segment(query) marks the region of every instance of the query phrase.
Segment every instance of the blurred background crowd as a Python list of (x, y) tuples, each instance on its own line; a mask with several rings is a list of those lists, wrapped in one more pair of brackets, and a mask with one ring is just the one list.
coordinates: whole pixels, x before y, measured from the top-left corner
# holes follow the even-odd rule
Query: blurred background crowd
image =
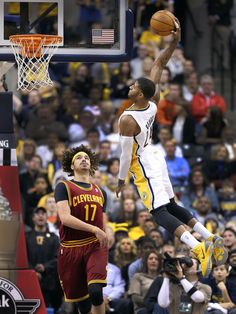
[[(183, 1), (130, 1), (130, 7), (135, 14), (134, 48), (132, 60), (118, 64), (100, 63), (51, 63), (50, 74), (55, 83), (53, 88), (34, 90), (27, 94), (14, 94), (14, 121), (18, 160), (20, 173), (20, 185), (25, 226), (29, 263), (37, 272), (47, 306), (53, 308), (56, 313), (75, 313), (74, 305), (63, 302), (62, 294), (56, 272), (56, 254), (59, 243), (58, 234), (58, 219), (53, 191), (58, 181), (68, 178), (61, 168), (62, 155), (65, 149), (83, 144), (88, 145), (100, 157), (100, 166), (92, 180), (106, 191), (108, 198), (107, 211), (110, 229), (110, 258), (108, 268), (108, 285), (104, 290), (107, 312), (119, 313), (168, 313), (163, 309), (155, 307), (157, 301), (149, 298), (151, 284), (158, 278), (162, 278), (162, 264), (165, 251), (171, 256), (189, 255), (187, 248), (154, 222), (142, 203), (130, 177), (119, 199), (115, 195), (119, 172), (118, 120), (121, 113), (132, 104), (127, 96), (130, 85), (140, 76), (149, 77), (154, 59), (169, 42), (170, 37), (160, 37), (152, 33), (149, 27), (150, 16), (156, 11), (165, 8), (176, 14), (182, 26), (182, 39), (162, 73), (160, 86), (161, 96), (153, 132), (153, 146), (156, 151), (162, 151), (165, 156), (171, 181), (176, 194), (176, 200), (190, 211), (213, 233), (222, 235), (226, 246), (230, 252), (229, 262), (231, 266), (225, 265), (224, 282), (229, 292), (232, 304), (224, 307), (222, 299), (222, 291), (217, 285), (217, 275), (214, 269), (207, 283), (213, 289), (207, 301), (221, 304), (230, 314), (236, 303), (236, 146), (235, 127), (232, 122), (228, 95), (221, 94), (218, 82), (220, 73), (229, 74), (234, 54), (229, 42), (232, 36), (234, 4), (233, 0)], [(216, 34), (214, 44), (222, 58), (212, 65), (211, 59), (210, 32)], [(86, 1), (78, 1), (80, 5), (89, 12), (92, 6), (100, 13), (99, 1), (89, 5)], [(1, 82), (1, 90), (6, 89), (5, 82)], [(186, 26), (187, 17), (191, 26)], [(200, 235), (195, 234), (196, 238), (201, 239)]]

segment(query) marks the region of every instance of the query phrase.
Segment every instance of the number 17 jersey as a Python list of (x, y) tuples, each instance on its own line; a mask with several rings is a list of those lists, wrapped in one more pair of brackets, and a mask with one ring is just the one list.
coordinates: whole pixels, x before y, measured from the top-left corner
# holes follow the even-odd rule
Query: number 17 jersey
[[(103, 213), (105, 209), (105, 202), (104, 195), (102, 191), (97, 185), (93, 184), (87, 184), (88, 187), (83, 186), (80, 183), (73, 180), (61, 181), (57, 186), (55, 193), (55, 197), (57, 202), (64, 199), (68, 200), (69, 205), (70, 207), (71, 215), (87, 223), (98, 227), (103, 230)], [(74, 229), (66, 226), (60, 223), (60, 229), (59, 229), (61, 245), (66, 247), (70, 247), (81, 246), (97, 241), (97, 239), (94, 234), (86, 231)], [(61, 191), (59, 196), (59, 190)], [(67, 195), (63, 197), (66, 193)]]

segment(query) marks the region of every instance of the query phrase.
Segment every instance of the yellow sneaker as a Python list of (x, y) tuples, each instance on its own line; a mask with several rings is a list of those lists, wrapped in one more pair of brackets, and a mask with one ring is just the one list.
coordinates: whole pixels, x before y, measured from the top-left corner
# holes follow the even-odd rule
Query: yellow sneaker
[(212, 259), (213, 249), (213, 245), (211, 241), (205, 241), (207, 242), (202, 242), (192, 249), (191, 251), (194, 255), (199, 261), (201, 265), (202, 274), (205, 278), (206, 277), (210, 274), (212, 267)]
[(226, 262), (228, 258), (228, 253), (224, 246), (223, 238), (219, 237), (221, 236), (214, 235), (207, 240), (207, 241), (212, 242), (213, 246), (213, 263), (217, 265), (218, 266), (226, 263)]

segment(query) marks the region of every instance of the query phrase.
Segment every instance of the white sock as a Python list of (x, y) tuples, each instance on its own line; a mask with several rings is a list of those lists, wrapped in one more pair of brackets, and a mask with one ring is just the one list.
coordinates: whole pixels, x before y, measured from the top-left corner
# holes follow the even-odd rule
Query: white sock
[(209, 231), (199, 222), (198, 222), (194, 225), (193, 230), (195, 231), (201, 235), (205, 240), (214, 235)]
[(180, 239), (183, 243), (187, 244), (189, 247), (193, 248), (201, 242), (197, 241), (189, 231), (185, 231), (181, 236)]

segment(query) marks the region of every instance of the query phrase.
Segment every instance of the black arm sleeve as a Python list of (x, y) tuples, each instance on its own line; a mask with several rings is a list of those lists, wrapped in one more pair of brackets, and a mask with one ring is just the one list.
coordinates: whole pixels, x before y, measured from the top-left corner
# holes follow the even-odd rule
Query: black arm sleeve
[(64, 183), (63, 182), (59, 182), (56, 187), (54, 192), (54, 196), (56, 201), (57, 202), (65, 200), (69, 200), (68, 197), (68, 195), (66, 187)]

